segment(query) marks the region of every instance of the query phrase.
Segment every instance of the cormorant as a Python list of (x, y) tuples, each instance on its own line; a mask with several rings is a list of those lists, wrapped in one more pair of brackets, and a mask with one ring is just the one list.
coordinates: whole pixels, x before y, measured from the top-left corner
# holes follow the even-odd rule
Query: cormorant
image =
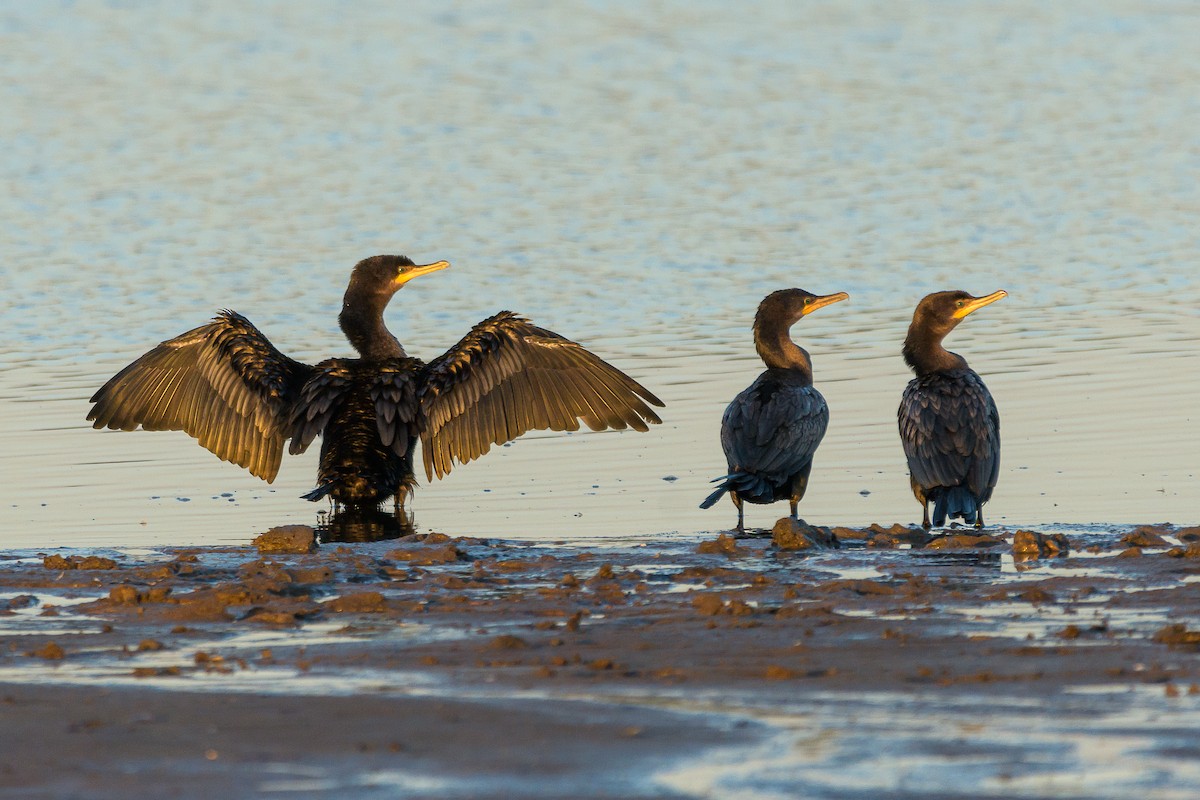
[(927, 295), (917, 306), (903, 346), (903, 358), (916, 374), (904, 391), (898, 414), (899, 431), (908, 463), (912, 492), (923, 508), (923, 528), (931, 528), (928, 503), (934, 502), (932, 526), (942, 527), (947, 519), (960, 518), (978, 528), (984, 527), (982, 507), (990, 499), (998, 477), (1000, 452), (999, 419), (995, 402), (979, 375), (968, 366), (964, 358), (943, 348), (942, 339), (970, 313), (1008, 295), (1002, 290), (978, 298), (962, 291), (945, 291)]
[(415, 484), (412, 459), (419, 438), (427, 477), (444, 477), (456, 462), (468, 462), (532, 429), (577, 430), (581, 421), (593, 430), (634, 428), (641, 431), (662, 420), (647, 406), (664, 404), (640, 384), (578, 344), (506, 310), (479, 323), (451, 349), (428, 364), (409, 356), (384, 324), (383, 313), (392, 296), (411, 279), (449, 267), (447, 261), (418, 266), (406, 256), (382, 255), (365, 259), (354, 266), (338, 319), (342, 331), (361, 357), (328, 359), (311, 367), (283, 355), (247, 319), (232, 311), (222, 311), (213, 321), (164, 342), (123, 369), (92, 396), (89, 418), (99, 428), (185, 431), (211, 452), (271, 483), (279, 469), (285, 440), (290, 439), (289, 453), (302, 453), (319, 433), (323, 437), (316, 488), (302, 496), (313, 501), (326, 497), (352, 508), (372, 508), (394, 496), (397, 513)]
[(728, 465), (728, 474), (714, 480), (722, 484), (702, 502), (700, 508), (709, 508), (728, 492), (738, 511), (737, 531), (744, 531), (743, 503), (768, 504), (788, 498), (791, 517), (797, 518), (797, 507), (805, 492), (815, 452), (825, 432), (830, 414), (823, 396), (813, 387), (811, 358), (790, 338), (790, 327), (812, 311), (849, 298), (846, 293), (817, 296), (795, 287), (770, 293), (759, 305), (753, 326), (755, 346), (767, 369), (729, 404), (722, 417), (721, 441)]

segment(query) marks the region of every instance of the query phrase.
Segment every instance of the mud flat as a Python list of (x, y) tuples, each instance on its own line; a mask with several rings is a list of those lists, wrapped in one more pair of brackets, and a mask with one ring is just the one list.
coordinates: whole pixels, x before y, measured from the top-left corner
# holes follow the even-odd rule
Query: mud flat
[(423, 535), (367, 543), (311, 545), (307, 528), (280, 531), (257, 547), (5, 553), (0, 568), (0, 797), (127, 797), (135, 787), (171, 797), (234, 795), (374, 797), (873, 797), (884, 791), (899, 797), (1193, 797), (1200, 780), (1200, 531), (1166, 525), (950, 532), (936, 537), (902, 526), (828, 530), (783, 524), (758, 535), (554, 545)]

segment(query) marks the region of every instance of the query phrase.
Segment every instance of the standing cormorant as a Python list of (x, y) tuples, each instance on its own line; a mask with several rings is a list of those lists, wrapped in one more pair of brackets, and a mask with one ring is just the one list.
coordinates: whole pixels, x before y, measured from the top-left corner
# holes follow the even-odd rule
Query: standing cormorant
[(413, 456), (419, 438), (427, 477), (444, 477), (456, 462), (468, 462), (532, 429), (577, 430), (581, 421), (593, 430), (634, 428), (643, 431), (661, 420), (646, 404), (664, 404), (633, 379), (574, 342), (505, 310), (479, 323), (455, 346), (428, 364), (408, 355), (385, 325), (382, 313), (393, 295), (411, 279), (449, 267), (445, 261), (420, 266), (404, 256), (382, 255), (364, 259), (354, 267), (338, 319), (342, 330), (360, 358), (332, 358), (311, 367), (283, 355), (244, 316), (224, 310), (213, 321), (160, 344), (119, 372), (91, 397), (94, 428), (184, 430), (209, 451), (271, 483), (279, 469), (285, 440), (290, 439), (289, 453), (302, 453), (319, 433), (323, 437), (317, 486), (303, 497), (315, 501), (324, 497), (353, 508), (372, 508), (394, 496), (397, 513), (414, 485)]
[(727, 491), (738, 510), (737, 531), (744, 531), (743, 503), (767, 504), (788, 499), (792, 519), (797, 518), (797, 506), (805, 493), (815, 451), (823, 437), (830, 417), (823, 395), (813, 386), (811, 358), (790, 338), (790, 327), (812, 311), (849, 298), (845, 292), (820, 297), (795, 287), (770, 293), (759, 305), (753, 327), (756, 350), (768, 368), (727, 406), (722, 419), (721, 441), (728, 465), (728, 474), (715, 480), (722, 484), (701, 503), (701, 508), (710, 508)]
[(903, 346), (903, 358), (916, 374), (904, 391), (898, 413), (899, 431), (908, 464), (912, 491), (923, 508), (923, 528), (931, 528), (928, 503), (934, 502), (932, 526), (942, 527), (948, 519), (960, 518), (978, 528), (984, 527), (982, 507), (990, 498), (998, 477), (1000, 451), (999, 418), (994, 400), (978, 374), (969, 368), (964, 358), (943, 348), (942, 339), (970, 313), (1008, 295), (1002, 290), (978, 298), (962, 291), (945, 291), (927, 295), (917, 306)]

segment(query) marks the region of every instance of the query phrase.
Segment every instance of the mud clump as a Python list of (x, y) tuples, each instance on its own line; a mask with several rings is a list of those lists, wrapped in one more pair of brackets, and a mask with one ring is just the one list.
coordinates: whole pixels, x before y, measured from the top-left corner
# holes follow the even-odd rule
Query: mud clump
[(1144, 548), (1147, 547), (1167, 547), (1171, 545), (1156, 529), (1145, 526), (1141, 526), (1137, 528), (1121, 537), (1119, 541), (1132, 547)]
[(1164, 627), (1154, 634), (1153, 641), (1170, 646), (1174, 648), (1200, 651), (1200, 631), (1189, 630), (1185, 624), (1175, 623)]
[(75, 555), (67, 557), (55, 554), (43, 558), (43, 567), (52, 570), (111, 570), (119, 568), (117, 562), (112, 559), (96, 556), (83, 556)]
[(336, 613), (381, 613), (387, 611), (387, 601), (381, 593), (372, 591), (365, 591), (356, 593), (344, 595), (325, 602), (322, 607), (327, 608)]
[(257, 536), (252, 543), (260, 554), (274, 553), (289, 554), (305, 554), (313, 552), (318, 548), (315, 528), (305, 525), (277, 526)]
[(37, 604), (38, 600), (36, 596), (29, 594), (22, 594), (8, 599), (4, 604), (7, 609), (12, 610), (30, 607)]
[(1182, 528), (1176, 531), (1176, 537), (1183, 542), (1200, 542), (1200, 527), (1188, 527), (1186, 528)]
[(932, 537), (928, 532), (919, 527), (911, 527), (896, 523), (886, 528), (875, 522), (866, 528), (858, 529), (843, 527), (833, 527), (832, 534), (839, 540), (863, 540), (867, 547), (886, 549), (896, 549), (904, 543), (917, 548), (922, 547), (930, 541)]
[(329, 567), (321, 566), (320, 567), (302, 568), (292, 568), (285, 571), (290, 578), (295, 584), (312, 584), (325, 583), (333, 580), (334, 576), (333, 572)]
[(700, 615), (714, 616), (720, 613), (724, 607), (724, 600), (719, 594), (701, 593), (692, 598), (692, 605)]
[(1164, 555), (1174, 558), (1200, 559), (1200, 542), (1191, 542), (1185, 547), (1174, 547), (1167, 551)]
[(55, 642), (49, 642), (41, 647), (27, 653), (28, 656), (48, 660), (60, 660), (64, 659), (66, 654), (63, 648)]
[(700, 554), (722, 554), (730, 557), (734, 557), (744, 555), (746, 551), (737, 545), (735, 537), (729, 534), (721, 534), (714, 540), (702, 541), (697, 547), (696, 552)]
[(164, 586), (153, 587), (145, 591), (141, 591), (131, 584), (120, 584), (111, 589), (108, 596), (108, 602), (115, 605), (135, 605), (168, 602), (172, 591), (170, 587)]
[(1012, 546), (1014, 559), (1020, 561), (1033, 560), (1045, 558), (1064, 557), (1068, 555), (1070, 551), (1069, 543), (1064, 534), (1056, 534), (1048, 535), (1026, 530), (1020, 530), (1015, 533)]
[(964, 550), (989, 548), (1004, 544), (1004, 539), (988, 534), (973, 534), (951, 533), (943, 536), (934, 538), (926, 545), (926, 549), (941, 550), (955, 550), (960, 549)]
[(823, 592), (831, 592), (850, 591), (861, 596), (888, 596), (897, 594), (897, 588), (886, 583), (868, 579), (838, 579), (820, 585), (818, 589)]
[(509, 634), (497, 636), (487, 645), (487, 649), (496, 650), (509, 650), (524, 649), (528, 647), (528, 643), (519, 637)]
[(466, 556), (453, 544), (431, 545), (422, 543), (412, 547), (398, 548), (387, 553), (386, 558), (397, 561), (406, 561), (412, 566), (430, 566), (466, 560)]
[(818, 548), (835, 548), (839, 547), (838, 539), (829, 528), (821, 526), (814, 526), (790, 517), (785, 517), (778, 520), (772, 530), (772, 541), (777, 549), (785, 551), (797, 551)]

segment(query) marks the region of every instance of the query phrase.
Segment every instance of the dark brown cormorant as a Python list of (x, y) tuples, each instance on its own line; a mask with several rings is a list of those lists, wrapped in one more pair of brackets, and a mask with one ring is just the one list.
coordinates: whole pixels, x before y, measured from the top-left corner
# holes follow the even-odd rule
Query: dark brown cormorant
[(948, 519), (960, 518), (978, 528), (984, 527), (982, 507), (990, 498), (998, 477), (1000, 452), (999, 419), (995, 402), (978, 374), (969, 368), (964, 358), (943, 348), (942, 339), (970, 313), (1008, 295), (1003, 290), (978, 298), (959, 290), (929, 294), (918, 304), (903, 347), (903, 358), (917, 376), (907, 384), (898, 412), (899, 431), (908, 463), (912, 491), (923, 508), (923, 528), (931, 528), (928, 503), (934, 502), (932, 526), (942, 527)]
[(772, 292), (759, 305), (753, 327), (756, 349), (768, 368), (727, 406), (722, 419), (721, 440), (728, 466), (728, 474), (715, 480), (722, 484), (701, 503), (701, 508), (710, 508), (727, 491), (738, 510), (737, 531), (744, 531), (743, 503), (768, 504), (788, 498), (791, 517), (797, 518), (797, 507), (805, 492), (815, 452), (825, 432), (830, 414), (823, 396), (813, 387), (811, 358), (790, 338), (790, 327), (803, 317), (819, 308), (849, 298), (845, 292), (820, 297), (796, 288)]
[(449, 267), (446, 261), (416, 266), (408, 257), (383, 255), (365, 259), (354, 267), (338, 319), (341, 329), (361, 358), (333, 358), (311, 367), (281, 354), (246, 318), (225, 310), (211, 322), (160, 344), (115, 375), (91, 399), (94, 428), (184, 430), (209, 451), (271, 483), (279, 469), (285, 439), (292, 454), (303, 452), (319, 433), (323, 437), (317, 486), (303, 497), (315, 501), (328, 496), (334, 503), (359, 508), (375, 507), (393, 496), (397, 512), (415, 484), (412, 461), (419, 438), (428, 479), (446, 476), (455, 462), (466, 463), (532, 429), (577, 430), (581, 421), (593, 430), (634, 428), (643, 431), (661, 419), (646, 404), (664, 404), (637, 382), (576, 343), (505, 310), (479, 323), (455, 346), (428, 364), (409, 356), (384, 324), (383, 313), (390, 299), (408, 280)]

